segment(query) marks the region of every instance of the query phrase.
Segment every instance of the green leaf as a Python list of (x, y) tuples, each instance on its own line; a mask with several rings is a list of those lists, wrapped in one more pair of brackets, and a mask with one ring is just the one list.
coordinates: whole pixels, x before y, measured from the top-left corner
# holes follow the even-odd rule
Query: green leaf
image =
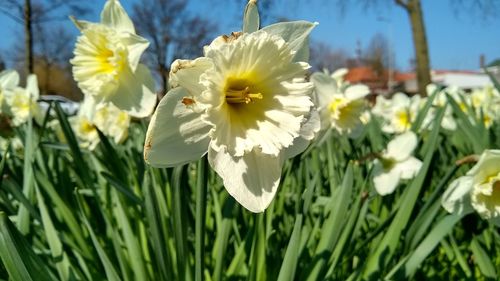
[(34, 253), (29, 243), (8, 219), (5, 213), (0, 212), (0, 254), (3, 264), (9, 275), (9, 280), (18, 281), (47, 281), (58, 280), (48, 269), (49, 267), (47, 263)]
[(204, 250), (206, 215), (207, 200), (208, 164), (206, 156), (198, 162), (197, 176), (196, 197), (196, 207), (195, 230), (195, 281), (203, 281), (204, 261)]
[(327, 259), (323, 257), (330, 257), (330, 256), (336, 244), (343, 229), (343, 227), (347, 220), (345, 220), (351, 200), (351, 196), (353, 187), (353, 177), (352, 164), (349, 164), (346, 170), (342, 184), (330, 198), (330, 202), (326, 209), (330, 212), (329, 216), (323, 225), (321, 232), (322, 234), (314, 254), (316, 263), (315, 261), (310, 268), (312, 268), (307, 280), (321, 280), (324, 274)]
[(63, 250), (62, 243), (60, 239), (59, 240), (59, 235), (55, 228), (39, 188), (35, 186), (36, 196), (41, 215), (44, 232), (51, 252), (52, 257), (55, 263), (60, 279), (61, 280), (69, 280), (71, 268), (68, 258), (66, 254)]
[(470, 245), (470, 248), (473, 254), (474, 260), (474, 262), (478, 265), (481, 272), (485, 276), (489, 278), (497, 279), (497, 275), (495, 267), (492, 261), (489, 256), (480, 244), (477, 239), (478, 238), (473, 238)]
[(409, 257), (405, 263), (403, 267), (396, 271), (389, 273), (386, 277), (386, 279), (398, 279), (396, 280), (410, 279), (425, 259), (435, 248), (443, 238), (451, 232), (456, 223), (462, 219), (463, 215), (447, 215), (439, 221), (434, 228), (430, 231), (428, 235), (412, 253)]
[(303, 214), (298, 214), (296, 219), (292, 233), (290, 238), (288, 244), (278, 277), (277, 281), (285, 281), (289, 280), (290, 281), (294, 280), (300, 251), (299, 250), (300, 244), (301, 232), (303, 220)]
[(99, 240), (94, 231), (88, 220), (84, 214), (82, 200), (81, 195), (76, 192), (76, 196), (81, 215), (82, 220), (90, 234), (92, 242), (95, 248), (103, 266), (105, 271), (106, 275), (108, 281), (121, 281), (121, 278), (119, 276), (110, 259), (100, 244)]

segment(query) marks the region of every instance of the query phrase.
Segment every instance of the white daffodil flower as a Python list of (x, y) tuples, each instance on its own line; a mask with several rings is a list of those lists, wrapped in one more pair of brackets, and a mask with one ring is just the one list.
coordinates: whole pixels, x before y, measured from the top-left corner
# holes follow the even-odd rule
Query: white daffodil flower
[(109, 103), (109, 104), (98, 104), (94, 115), (92, 121), (98, 129), (102, 131), (104, 135), (108, 136), (113, 138), (114, 142), (118, 144), (123, 142), (127, 137), (131, 119), (128, 113), (119, 109), (115, 105)]
[[(441, 127), (448, 131), (452, 131), (456, 130), (457, 126), (453, 113), (452, 107), (447, 104), (449, 104), (448, 99), (446, 95), (448, 92), (448, 88), (440, 90), (437, 85), (433, 84), (429, 84), (426, 88), (429, 97), (433, 96), (433, 107), (429, 109), (429, 110), (423, 121), (423, 125), (422, 128), (426, 128), (432, 130), (438, 107), (439, 108), (445, 108), (445, 112), (443, 118), (441, 122)], [(425, 103), (427, 98), (420, 100), (423, 105)]]
[(346, 74), (343, 68), (330, 76), (324, 73), (318, 72), (312, 74), (311, 79), (315, 86), (315, 97), (321, 119), (321, 127), (323, 131), (329, 128), (334, 128), (340, 133), (350, 134), (357, 129), (363, 124), (361, 118), (366, 108), (366, 102), (364, 98), (370, 93), (369, 88), (364, 85), (350, 85), (343, 83), (342, 77)]
[(376, 160), (373, 173), (374, 175), (373, 179), (376, 191), (381, 195), (391, 194), (395, 189), (401, 179), (411, 179), (416, 175), (422, 166), (422, 162), (418, 159), (412, 156), (412, 154), (417, 144), (417, 136), (411, 131), (407, 132), (397, 136), (388, 143), (387, 150)]
[(98, 133), (95, 125), (83, 114), (77, 114), (77, 115), (69, 117), (68, 120), (79, 142), (80, 147), (90, 150), (94, 150), (100, 141)]
[(137, 35), (132, 22), (118, 0), (108, 0), (102, 10), (100, 23), (93, 23), (82, 21), (74, 21), (82, 34), (77, 39), (74, 54), (74, 58), (70, 61), (73, 66), (73, 75), (84, 94), (93, 97), (97, 103), (104, 102), (110, 102), (120, 109), (126, 111), (132, 116), (140, 118), (145, 117), (151, 114), (156, 103), (156, 95), (154, 89), (154, 81), (150, 72), (146, 66), (139, 63), (140, 57), (149, 44), (147, 40)]
[(8, 96), (10, 91), (14, 90), (18, 86), (19, 82), (19, 74), (14, 70), (5, 70), (1, 72), (0, 73), (0, 114), (2, 114), (5, 110), (6, 112), (6, 96)]
[(306, 21), (274, 24), (252, 33), (237, 33), (219, 37), (204, 49), (204, 56), (191, 61), (177, 59), (171, 66), (170, 83), (173, 87), (161, 101), (150, 122), (146, 137), (144, 156), (149, 165), (160, 167), (180, 165), (197, 159), (208, 152), (208, 162), (221, 178), (228, 193), (247, 209), (253, 212), (263, 212), (271, 202), (278, 188), (284, 160), (303, 151), (319, 129), (319, 120), (310, 97), (314, 86), (305, 80), (307, 68), (307, 36), (315, 25)]
[(466, 175), (458, 178), (451, 183), (443, 195), (442, 200), (442, 205), (448, 212), (456, 214), (464, 214), (474, 210), (484, 219), (490, 220), (500, 226), (500, 150), (485, 150), (474, 167), (466, 173)]
[(38, 123), (41, 123), (43, 116), (43, 112), (37, 102), (39, 96), (39, 92), (37, 78), (34, 74), (28, 76), (27, 80), (27, 84), (26, 88), (17, 87), (5, 93), (6, 97), (5, 98), (8, 114), (12, 119), (12, 126), (19, 126), (27, 122), (31, 115)]
[(389, 114), (384, 116), (385, 124), (382, 128), (383, 131), (387, 133), (402, 133), (408, 131), (415, 119), (421, 103), (420, 96), (416, 95), (416, 96), (409, 97), (405, 94), (401, 93), (395, 93), (392, 98), (392, 108)]

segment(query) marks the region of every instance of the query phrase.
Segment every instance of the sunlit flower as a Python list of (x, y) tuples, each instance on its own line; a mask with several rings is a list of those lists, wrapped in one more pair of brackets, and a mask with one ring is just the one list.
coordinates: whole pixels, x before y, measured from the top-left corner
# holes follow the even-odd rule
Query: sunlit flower
[(18, 126), (27, 122), (30, 117), (35, 118), (36, 121), (40, 123), (43, 118), (43, 112), (37, 102), (39, 94), (37, 79), (35, 75), (29, 75), (27, 79), (27, 84), (26, 88), (16, 87), (9, 91), (5, 93), (5, 100), (7, 107), (8, 115), (12, 118), (11, 122), (13, 126)]
[(10, 91), (14, 90), (18, 85), (19, 83), (19, 75), (16, 71), (12, 70), (5, 70), (1, 72), (0, 73), (0, 114), (2, 114), (5, 110), (6, 104), (5, 99), (6, 101), (6, 96), (8, 96)]
[[(455, 92), (455, 89), (439, 89), (437, 85), (429, 84), (427, 87), (427, 93), (429, 97), (433, 97), (433, 106), (428, 110), (427, 114), (424, 119), (422, 128), (432, 129), (433, 128), (435, 117), (436, 119), (437, 110), (441, 108), (445, 108), (445, 112), (443, 118), (441, 122), (441, 127), (446, 130), (450, 131), (454, 131), (457, 127), (455, 119), (453, 115), (453, 111), (449, 103), (447, 96), (448, 90)], [(422, 102), (423, 103), (427, 102), (425, 98)]]
[(462, 214), (475, 210), (483, 219), (487, 219), (499, 225), (500, 223), (500, 150), (485, 150), (476, 165), (463, 176), (453, 181), (443, 195), (442, 200), (442, 205), (449, 213)]
[(135, 34), (135, 30), (132, 22), (120, 4), (118, 0), (107, 0), (101, 15), (101, 23), (91, 23), (83, 21), (75, 21), (76, 26), (81, 30), (82, 35), (78, 37), (74, 52), (75, 57), (71, 61), (73, 68), (73, 75), (84, 94), (92, 96), (98, 102), (111, 102), (120, 109), (126, 111), (131, 115), (137, 117), (144, 117), (151, 114), (156, 102), (156, 96), (154, 92), (154, 81), (147, 67), (139, 63), (140, 57), (149, 44), (147, 40)]
[(314, 85), (304, 80), (309, 64), (296, 60), (301, 48), (307, 48), (306, 39), (314, 24), (302, 22), (276, 24), (252, 33), (237, 33), (219, 37), (204, 49), (205, 56), (191, 61), (178, 60), (173, 63), (171, 69), (171, 85), (176, 86), (161, 101), (152, 119), (147, 132), (144, 156), (146, 161), (153, 166), (172, 166), (186, 163), (199, 158), (207, 152), (210, 165), (222, 177), (226, 190), (242, 205), (252, 212), (262, 212), (271, 202), (279, 185), (283, 161), (303, 151), (319, 129), (319, 119), (313, 110), (313, 104), (310, 97)]
[(99, 142), (99, 138), (97, 130), (95, 126), (86, 116), (82, 115), (77, 115), (69, 117), (68, 119), (81, 147), (91, 150), (95, 149), (95, 148)]
[(319, 72), (315, 73), (310, 77), (315, 86), (315, 98), (321, 118), (321, 125), (322, 129), (335, 128), (338, 132), (350, 134), (362, 124), (361, 117), (366, 108), (366, 102), (364, 98), (369, 94), (369, 88), (363, 85), (349, 85), (343, 82), (342, 77), (347, 73), (343, 70), (334, 72), (332, 76)]
[(417, 144), (417, 136), (411, 131), (407, 132), (397, 136), (388, 143), (387, 150), (376, 160), (373, 173), (374, 175), (373, 179), (376, 191), (381, 195), (386, 195), (393, 192), (401, 179), (411, 179), (416, 175), (422, 166), (422, 162), (418, 159), (412, 156), (412, 154)]
[(98, 104), (95, 113), (92, 120), (96, 127), (103, 132), (104, 135), (114, 138), (115, 143), (122, 143), (126, 139), (128, 135), (128, 131), (130, 124), (130, 116), (126, 112), (119, 109), (115, 106), (111, 104)]
[(388, 114), (383, 116), (385, 120), (385, 124), (382, 128), (383, 131), (389, 133), (402, 133), (408, 131), (415, 120), (418, 111), (420, 107), (420, 97), (417, 95), (410, 98), (406, 94), (400, 93), (396, 93), (392, 98), (392, 102), (391, 109)]

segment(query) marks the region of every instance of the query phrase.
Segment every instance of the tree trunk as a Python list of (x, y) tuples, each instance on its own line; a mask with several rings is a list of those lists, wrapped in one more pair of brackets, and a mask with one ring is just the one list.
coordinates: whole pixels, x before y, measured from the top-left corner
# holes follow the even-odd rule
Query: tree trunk
[(24, 18), (25, 40), (25, 59), (27, 75), (33, 73), (34, 73), (33, 44), (32, 18), (31, 13), (31, 0), (25, 0), (24, 13)]
[(423, 17), (420, 0), (410, 0), (407, 4), (406, 10), (410, 19), (413, 37), (415, 51), (416, 65), (416, 69), (418, 88), (419, 94), (422, 96), (426, 96), (426, 86), (431, 83), (430, 68), (430, 64), (427, 41)]

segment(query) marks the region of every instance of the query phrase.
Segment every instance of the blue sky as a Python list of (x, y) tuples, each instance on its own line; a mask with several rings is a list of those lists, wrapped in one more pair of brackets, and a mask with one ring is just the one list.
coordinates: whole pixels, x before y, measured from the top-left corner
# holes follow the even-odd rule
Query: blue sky
[[(299, 4), (292, 4), (287, 0), (282, 0), (272, 11), (260, 11), (276, 17), (283, 16), (292, 20), (306, 20), (320, 22), (312, 34), (313, 39), (324, 42), (335, 48), (342, 48), (353, 55), (358, 41), (365, 47), (375, 33), (382, 33), (388, 38), (395, 53), (397, 66), (405, 71), (409, 66), (409, 61), (413, 56), (413, 48), (409, 22), (406, 13), (401, 9), (393, 4), (382, 6), (375, 10), (365, 11), (357, 5), (350, 5), (345, 14), (340, 15), (333, 4), (325, 9), (325, 0), (297, 1)], [(477, 69), (479, 65), (479, 56), (484, 53), (487, 63), (500, 56), (500, 17), (486, 21), (474, 16), (468, 15), (468, 11), (463, 11), (457, 16), (447, 0), (422, 0), (431, 59), (431, 64), (434, 69)], [(240, 16), (244, 7), (244, 1), (232, 1), (230, 5), (227, 1), (207, 0), (188, 0), (190, 10), (194, 13), (208, 15), (219, 24), (221, 33), (227, 33), (240, 29), (241, 20)], [(5, 50), (9, 47), (21, 30), (19, 26), (3, 14), (0, 14), (0, 50)], [(100, 0), (94, 0), (97, 8), (95, 12), (85, 17), (89, 20), (97, 21), (99, 12), (104, 2)], [(122, 0), (124, 6), (129, 12), (135, 0)]]

